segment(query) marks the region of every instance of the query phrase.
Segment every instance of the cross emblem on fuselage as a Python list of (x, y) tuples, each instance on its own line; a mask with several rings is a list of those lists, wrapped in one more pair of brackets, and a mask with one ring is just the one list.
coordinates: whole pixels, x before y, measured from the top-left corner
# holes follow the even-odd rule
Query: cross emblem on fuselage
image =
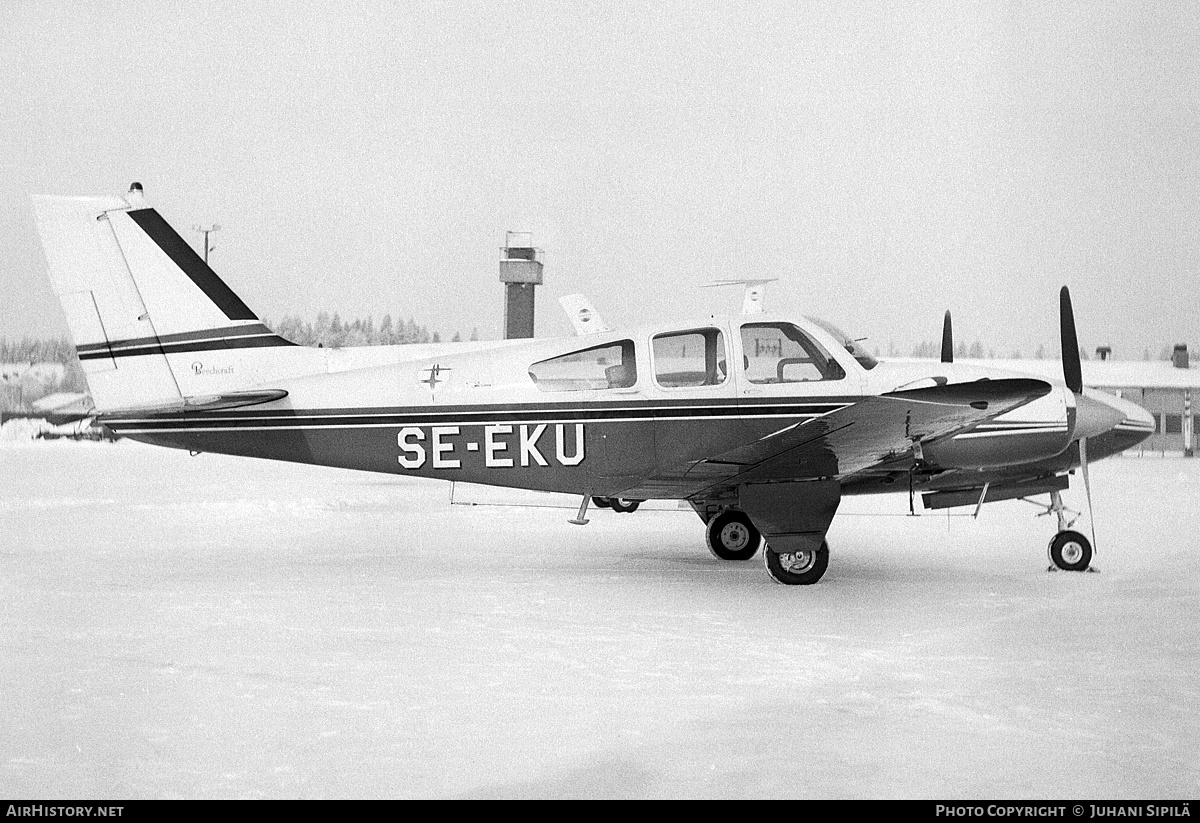
[(426, 370), (428, 374), (427, 378), (419, 381), (429, 386), (431, 392), (435, 390), (437, 384), (447, 382), (444, 380), (439, 380), (438, 377), (441, 373), (451, 371), (449, 367), (443, 367), (438, 364), (434, 364)]

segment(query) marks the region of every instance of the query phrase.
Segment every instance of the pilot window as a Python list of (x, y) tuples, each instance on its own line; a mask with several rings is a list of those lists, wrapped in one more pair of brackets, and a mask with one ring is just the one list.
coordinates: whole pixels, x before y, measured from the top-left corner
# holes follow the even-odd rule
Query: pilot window
[(593, 347), (535, 363), (529, 369), (529, 375), (539, 390), (548, 392), (597, 390), (633, 387), (637, 379), (633, 341), (623, 340), (601, 346)]
[(714, 386), (724, 383), (727, 375), (725, 342), (722, 331), (709, 328), (659, 335), (653, 338), (652, 345), (655, 379), (660, 386), (667, 388)]
[(845, 371), (817, 342), (793, 325), (784, 323), (743, 324), (742, 335), (745, 374), (749, 383), (764, 384), (837, 380), (845, 377)]

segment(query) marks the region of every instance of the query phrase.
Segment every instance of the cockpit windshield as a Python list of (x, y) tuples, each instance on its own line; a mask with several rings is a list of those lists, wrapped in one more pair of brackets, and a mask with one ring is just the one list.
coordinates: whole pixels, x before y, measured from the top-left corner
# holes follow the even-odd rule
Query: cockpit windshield
[(838, 341), (855, 359), (864, 369), (869, 370), (874, 368), (879, 363), (867, 350), (865, 346), (861, 345), (861, 340), (855, 340), (828, 321), (817, 317), (808, 316), (807, 319), (822, 328)]

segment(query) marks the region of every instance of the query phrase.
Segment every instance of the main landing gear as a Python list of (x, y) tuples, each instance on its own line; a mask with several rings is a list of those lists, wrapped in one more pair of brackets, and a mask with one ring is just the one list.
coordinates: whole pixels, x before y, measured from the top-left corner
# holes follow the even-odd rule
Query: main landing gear
[(735, 509), (727, 509), (716, 514), (707, 522), (706, 537), (709, 550), (717, 559), (731, 561), (744, 561), (753, 558), (762, 546), (765, 566), (769, 575), (775, 582), (786, 585), (810, 585), (821, 579), (828, 566), (829, 552), (827, 543), (823, 541), (819, 549), (786, 553), (774, 552), (763, 540), (762, 535), (745, 513)]
[(1070, 528), (1077, 518), (1068, 519), (1066, 512), (1070, 511), (1063, 505), (1060, 492), (1054, 490), (1051, 494), (1051, 502), (1045, 514), (1054, 513), (1057, 517), (1059, 531), (1048, 544), (1048, 553), (1052, 565), (1049, 570), (1078, 571), (1088, 571), (1093, 555), (1093, 547), (1087, 538), (1081, 533)]
[(775, 582), (786, 585), (809, 585), (819, 581), (827, 569), (829, 554), (828, 544), (823, 540), (820, 548), (816, 550), (800, 551), (788, 553), (777, 553), (768, 549), (764, 554), (765, 566), (768, 573)]
[(719, 560), (741, 561), (750, 560), (758, 551), (763, 538), (748, 516), (742, 512), (730, 509), (715, 515), (708, 523), (706, 533), (708, 547), (711, 554)]
[(592, 504), (599, 508), (610, 508), (614, 511), (620, 513), (631, 513), (636, 511), (642, 501), (638, 500), (620, 498), (592, 497)]

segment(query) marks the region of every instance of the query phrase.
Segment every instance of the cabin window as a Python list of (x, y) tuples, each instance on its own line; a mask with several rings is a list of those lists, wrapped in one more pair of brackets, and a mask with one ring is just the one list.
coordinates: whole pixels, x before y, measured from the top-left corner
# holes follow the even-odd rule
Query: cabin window
[(598, 390), (633, 387), (637, 379), (634, 346), (632, 340), (623, 340), (574, 352), (538, 362), (529, 367), (528, 374), (539, 390), (548, 392)]
[(822, 346), (794, 325), (785, 323), (762, 323), (742, 325), (743, 364), (748, 382), (757, 384), (792, 383), (843, 379), (846, 375), (844, 370)]
[(839, 328), (819, 317), (807, 316), (808, 320), (819, 326), (837, 340), (856, 361), (866, 370), (871, 370), (879, 363), (867, 350), (861, 343), (867, 338), (853, 339)]
[(665, 388), (712, 386), (719, 385), (725, 382), (727, 375), (725, 343), (723, 333), (719, 329), (708, 328), (658, 335), (653, 338), (652, 347), (656, 383)]

